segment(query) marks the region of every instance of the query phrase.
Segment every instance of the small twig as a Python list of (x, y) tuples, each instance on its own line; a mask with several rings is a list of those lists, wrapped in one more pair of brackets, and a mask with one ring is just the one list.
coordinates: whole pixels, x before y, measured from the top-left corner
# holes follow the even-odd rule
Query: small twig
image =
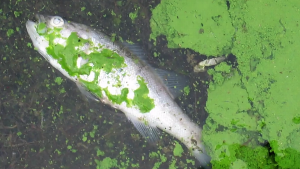
[(18, 147), (27, 145), (36, 143), (34, 142), (30, 142), (28, 143), (24, 143), (16, 144), (7, 146), (3, 146), (7, 148), (14, 147)]
[(17, 127), (17, 125), (15, 125), (10, 127), (8, 126), (0, 126), (0, 129), (13, 129)]
[(194, 106), (196, 116), (197, 114), (197, 104), (196, 106), (197, 102), (196, 96), (197, 92), (194, 90), (195, 94), (194, 101)]

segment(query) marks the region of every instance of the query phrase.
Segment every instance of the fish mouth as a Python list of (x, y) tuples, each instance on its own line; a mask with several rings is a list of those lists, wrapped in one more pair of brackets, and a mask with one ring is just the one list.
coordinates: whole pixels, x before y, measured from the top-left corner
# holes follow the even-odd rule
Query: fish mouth
[(35, 14), (35, 18), (36, 18), (38, 23), (44, 22), (45, 24), (46, 20), (46, 17), (43, 15), (39, 14)]
[(29, 27), (31, 29), (35, 26), (36, 27), (39, 23), (43, 22), (46, 23), (46, 19), (44, 15), (39, 14), (35, 14), (35, 20), (37, 21), (28, 20), (26, 23), (27, 31)]
[(35, 23), (38, 24), (42, 22), (46, 22), (45, 16), (40, 14), (35, 14), (34, 17), (34, 19), (32, 19), (36, 21), (34, 22), (34, 21), (31, 20), (27, 20)]
[(26, 28), (29, 35), (32, 40), (36, 39), (40, 36), (39, 35), (36, 30), (37, 24), (36, 22), (29, 20), (26, 22)]
[(26, 23), (26, 28), (29, 35), (32, 40), (36, 39), (40, 36), (37, 31), (36, 28), (37, 30), (37, 25), (42, 22), (46, 22), (45, 16), (40, 14), (36, 14), (35, 17), (36, 21), (28, 20)]

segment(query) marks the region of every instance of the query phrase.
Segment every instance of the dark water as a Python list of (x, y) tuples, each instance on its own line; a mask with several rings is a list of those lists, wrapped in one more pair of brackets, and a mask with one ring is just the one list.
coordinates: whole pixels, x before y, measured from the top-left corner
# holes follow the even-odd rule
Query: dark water
[[(157, 46), (153, 45), (149, 38), (151, 31), (149, 24), (151, 13), (150, 9), (155, 7), (160, 0), (149, 1), (145, 0), (130, 0), (126, 1), (106, 0), (99, 1), (93, 0), (88, 1), (72, 0), (68, 1), (50, 0), (25, 1), (21, 0), (1, 0), (0, 5), (0, 113), (0, 169), (9, 168), (68, 168), (72, 169), (87, 168), (105, 168), (105, 164), (113, 168), (151, 168), (158, 166), (157, 168), (168, 168), (171, 164), (179, 168), (196, 168), (197, 163), (183, 145), (184, 152), (181, 157), (173, 157), (174, 142), (173, 138), (165, 134), (157, 146), (145, 142), (130, 122), (128, 122), (123, 114), (102, 104), (87, 100), (80, 94), (75, 85), (48, 64), (30, 45), (31, 41), (26, 32), (25, 24), (28, 19), (34, 19), (34, 14), (39, 13), (49, 15), (58, 15), (70, 20), (92, 26), (110, 35), (116, 35), (117, 39), (129, 40), (140, 44), (149, 54), (148, 61), (156, 66), (187, 74), (191, 82), (189, 95), (180, 97), (177, 101), (195, 121), (202, 125), (206, 116), (203, 106), (206, 100), (206, 85), (200, 82), (208, 78), (203, 74), (195, 76), (192, 72), (192, 66), (187, 63), (185, 56), (194, 52), (186, 49), (174, 50), (167, 48), (166, 41), (163, 36), (157, 39)], [(137, 9), (142, 13), (133, 22), (128, 15)], [(155, 58), (152, 52), (161, 52), (162, 56)], [(99, 161), (109, 161), (109, 157), (115, 163), (104, 164)], [(158, 157), (150, 158), (149, 154), (157, 153)], [(203, 57), (196, 54), (200, 60)], [(192, 163), (186, 161), (191, 159)]]

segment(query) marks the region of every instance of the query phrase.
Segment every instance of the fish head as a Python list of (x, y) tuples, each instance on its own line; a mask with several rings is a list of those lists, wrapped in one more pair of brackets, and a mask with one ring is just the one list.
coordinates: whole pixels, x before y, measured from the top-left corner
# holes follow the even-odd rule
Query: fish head
[(85, 25), (73, 22), (68, 21), (59, 16), (49, 16), (38, 14), (35, 15), (37, 21), (36, 22), (29, 20), (26, 23), (27, 31), (30, 37), (35, 48), (51, 65), (57, 69), (66, 76), (72, 80), (76, 80), (74, 76), (78, 74), (79, 68), (83, 65), (87, 63), (88, 58), (82, 58), (82, 56), (92, 52), (94, 49), (92, 44), (94, 43), (97, 33), (91, 28)]

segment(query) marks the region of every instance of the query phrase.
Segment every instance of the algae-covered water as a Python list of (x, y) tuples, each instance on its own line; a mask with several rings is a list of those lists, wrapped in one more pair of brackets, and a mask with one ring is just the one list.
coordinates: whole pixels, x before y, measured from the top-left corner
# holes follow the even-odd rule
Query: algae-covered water
[[(155, 66), (186, 75), (190, 81), (183, 93), (176, 101), (189, 116), (203, 128), (203, 140), (212, 159), (213, 169), (230, 168), (236, 169), (245, 168), (294, 168), (300, 168), (300, 106), (298, 97), (300, 81), (297, 77), (300, 70), (298, 64), (300, 60), (300, 33), (299, 25), (300, 3), (296, 0), (250, 0), (192, 0), (188, 1), (178, 0), (161, 0), (148, 1), (129, 0), (125, 1), (111, 0), (91, 0), (87, 1), (75, 0), (66, 1), (50, 0), (41, 1), (9, 0), (1, 0), (0, 7), (0, 168), (30, 168), (68, 168), (72, 169), (91, 168), (105, 169), (114, 168), (134, 169), (197, 168), (199, 164), (184, 146), (165, 133), (157, 146), (147, 143), (122, 113), (102, 104), (84, 98), (75, 85), (53, 68), (33, 47), (24, 25), (28, 19), (34, 19), (34, 14), (58, 15), (70, 20), (88, 25), (100, 30), (111, 36), (113, 40), (128, 40), (138, 44), (148, 53), (148, 62)], [(199, 61), (216, 56), (227, 56), (228, 60), (202, 73), (194, 73), (193, 68)]]

